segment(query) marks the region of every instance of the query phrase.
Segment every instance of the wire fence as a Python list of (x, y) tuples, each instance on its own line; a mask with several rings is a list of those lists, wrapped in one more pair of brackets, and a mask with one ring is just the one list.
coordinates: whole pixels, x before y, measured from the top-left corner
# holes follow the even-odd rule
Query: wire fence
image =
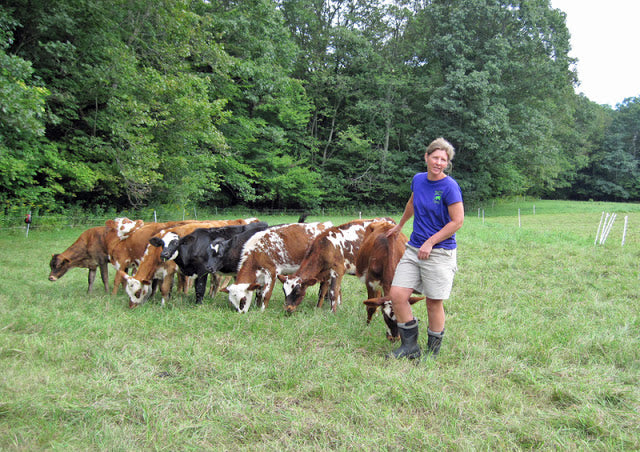
[(146, 222), (162, 222), (182, 220), (229, 219), (267, 216), (272, 217), (299, 217), (303, 215), (308, 215), (308, 221), (319, 221), (328, 216), (344, 216), (356, 218), (361, 218), (393, 215), (400, 216), (401, 212), (391, 213), (387, 210), (371, 208), (357, 209), (320, 209), (316, 210), (294, 209), (266, 209), (254, 210), (246, 208), (233, 208), (221, 209), (215, 208), (210, 210), (197, 211), (196, 209), (154, 209), (132, 212), (107, 213), (102, 215), (79, 212), (75, 212), (67, 214), (33, 213), (28, 211), (23, 214), (13, 214), (0, 216), (0, 230), (23, 230), (27, 228), (45, 230), (82, 227), (87, 228), (104, 225), (107, 220), (121, 217), (125, 217), (136, 220), (140, 219)]

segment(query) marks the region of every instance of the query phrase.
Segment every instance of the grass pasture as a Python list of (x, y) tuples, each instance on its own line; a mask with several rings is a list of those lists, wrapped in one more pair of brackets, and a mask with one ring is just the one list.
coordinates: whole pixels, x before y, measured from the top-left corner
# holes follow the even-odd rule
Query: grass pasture
[[(446, 302), (447, 330), (439, 359), (416, 363), (387, 361), (383, 355), (397, 345), (387, 342), (381, 317), (365, 325), (364, 285), (353, 277), (344, 277), (343, 303), (336, 314), (315, 307), (315, 287), (294, 315), (285, 315), (279, 282), (269, 306), (263, 313), (253, 307), (245, 316), (233, 312), (222, 294), (195, 307), (192, 296), (175, 296), (163, 309), (156, 299), (129, 311), (124, 292), (115, 297), (104, 294), (97, 278), (93, 295), (86, 295), (86, 269), (73, 269), (55, 284), (47, 281), (50, 254), (65, 250), (83, 230), (38, 231), (5, 231), (0, 239), (0, 450), (372, 450), (559, 450), (640, 450), (640, 205), (537, 201), (535, 216), (530, 203), (486, 205), (484, 223), (472, 209), (459, 236), (458, 272), (451, 299)], [(619, 213), (606, 244), (593, 244), (602, 211)], [(620, 244), (625, 214), (630, 224), (624, 247)], [(413, 309), (418, 318), (427, 319), (423, 302)], [(420, 342), (426, 345), (426, 322), (422, 323)], [(337, 224), (352, 218), (327, 217)], [(262, 218), (275, 225), (283, 218)]]

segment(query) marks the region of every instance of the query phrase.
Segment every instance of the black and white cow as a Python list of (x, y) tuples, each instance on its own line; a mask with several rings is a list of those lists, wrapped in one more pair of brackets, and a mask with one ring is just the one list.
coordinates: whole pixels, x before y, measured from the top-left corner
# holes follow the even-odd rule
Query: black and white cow
[[(196, 277), (195, 285), (196, 299), (197, 304), (202, 302), (206, 288), (207, 277), (209, 273), (206, 268), (212, 242), (218, 239), (222, 239), (227, 240), (244, 233), (252, 235), (267, 228), (268, 224), (264, 222), (255, 222), (244, 225), (239, 225), (197, 229), (189, 234), (178, 239), (177, 245), (171, 254), (170, 259), (175, 261), (183, 275), (187, 276)], [(150, 243), (155, 246), (162, 246), (169, 242), (166, 240), (159, 240)]]
[[(156, 246), (162, 246), (161, 258), (165, 260), (175, 259), (176, 252), (178, 248), (178, 246), (182, 243), (181, 239), (185, 237), (169, 231), (162, 239), (163, 243), (162, 245), (153, 245)], [(232, 220), (227, 225), (244, 225), (254, 223), (259, 223), (259, 220), (256, 218), (248, 218), (244, 219)]]

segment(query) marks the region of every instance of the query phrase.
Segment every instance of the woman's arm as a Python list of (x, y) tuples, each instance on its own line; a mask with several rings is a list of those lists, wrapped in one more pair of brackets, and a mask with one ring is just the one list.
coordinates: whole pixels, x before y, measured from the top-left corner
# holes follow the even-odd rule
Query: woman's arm
[(448, 206), (448, 210), (451, 221), (447, 223), (444, 227), (426, 240), (420, 248), (418, 252), (418, 259), (427, 259), (429, 256), (431, 251), (436, 244), (450, 237), (458, 230), (462, 227), (464, 220), (464, 208), (462, 202), (457, 202)]
[(413, 193), (412, 193), (407, 203), (406, 203), (404, 211), (399, 223), (388, 231), (387, 230), (386, 236), (388, 237), (401, 231), (405, 223), (414, 215), (413, 198)]

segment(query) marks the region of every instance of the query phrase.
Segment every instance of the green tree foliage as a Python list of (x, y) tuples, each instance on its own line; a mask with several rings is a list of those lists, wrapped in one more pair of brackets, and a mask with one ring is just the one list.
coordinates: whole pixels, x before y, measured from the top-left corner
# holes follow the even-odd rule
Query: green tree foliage
[(214, 88), (217, 95), (228, 100), (229, 119), (220, 128), (226, 139), (228, 149), (220, 182), (224, 189), (211, 199), (218, 204), (235, 204), (241, 202), (273, 207), (313, 207), (319, 205), (322, 194), (318, 182), (319, 176), (309, 164), (310, 141), (305, 133), (311, 108), (301, 81), (292, 76), (293, 65), (297, 56), (297, 48), (290, 38), (282, 15), (269, 0), (210, 2), (201, 12), (211, 19), (213, 29), (219, 31), (221, 43), (229, 56), (229, 76), (233, 83)]
[(573, 93), (577, 82), (564, 15), (546, 0), (503, 1), (499, 0), (364, 1), (360, 0), (132, 0), (7, 0), (0, 8), (0, 194), (5, 204), (47, 204), (52, 210), (75, 204), (118, 208), (148, 204), (245, 205), (276, 208), (306, 208), (368, 204), (402, 207), (409, 194), (409, 182), (413, 173), (424, 170), (423, 154), (426, 144), (439, 135), (448, 138), (458, 150), (452, 174), (460, 182), (467, 200), (524, 194), (549, 197), (639, 200), (637, 140), (638, 99), (629, 99), (612, 111)]
[(568, 163), (554, 136), (556, 121), (563, 120), (562, 102), (569, 96), (574, 75), (569, 69), (572, 61), (568, 56), (568, 33), (562, 15), (549, 7), (548, 1), (524, 1), (518, 2), (457, 0), (453, 1), (434, 1), (418, 11), (408, 27), (407, 35), (414, 44), (411, 60), (418, 88), (414, 97), (415, 142), (424, 144), (435, 136), (443, 135), (451, 140), (458, 150), (454, 170), (469, 198), (484, 198), (502, 195), (522, 194), (552, 188)]
[(31, 63), (15, 55), (7, 53), (7, 49), (13, 44), (15, 28), (19, 25), (11, 15), (11, 10), (0, 6), (0, 187), (0, 199), (5, 205), (9, 202), (24, 204), (29, 204), (31, 200), (40, 198), (47, 199), (59, 188), (52, 179), (53, 169), (56, 165), (56, 150), (54, 146), (42, 142), (41, 138), (44, 134), (45, 100), (49, 93), (46, 88), (37, 83)]
[(614, 115), (609, 114), (603, 136), (598, 142), (598, 148), (591, 153), (590, 165), (579, 174), (577, 189), (579, 197), (615, 201), (640, 200), (640, 97), (626, 99), (619, 105)]

